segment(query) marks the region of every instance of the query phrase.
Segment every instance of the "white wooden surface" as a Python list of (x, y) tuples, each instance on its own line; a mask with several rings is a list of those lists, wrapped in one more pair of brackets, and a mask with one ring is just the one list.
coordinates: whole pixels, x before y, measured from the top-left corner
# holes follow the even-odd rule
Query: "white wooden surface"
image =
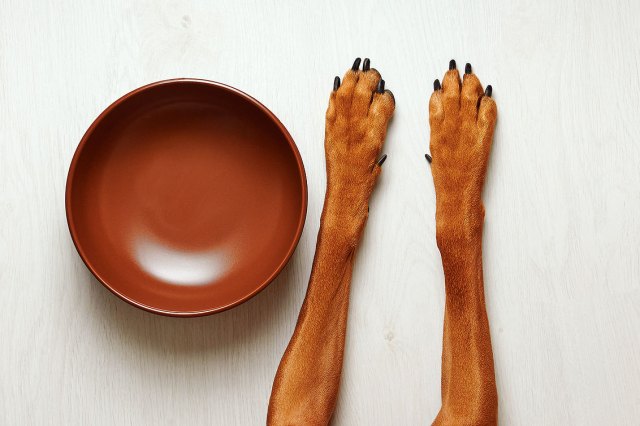
[[(441, 2), (173, 1), (169, 2), (2, 0), (0, 10), (0, 424), (178, 424), (263, 425), (275, 368), (293, 329), (309, 276), (324, 191), (323, 117), (334, 75), (343, 73), (356, 56), (369, 56), (395, 94), (398, 106), (385, 149), (389, 156), (377, 189), (354, 276), (347, 351), (335, 425), (428, 425), (438, 410), (443, 306), (443, 275), (434, 235), (434, 189), (424, 157), (428, 144), (427, 102), (434, 78), (442, 76), (450, 58), (472, 63), (484, 84), (493, 84), (500, 115), (486, 192), (485, 280), (500, 400), (500, 421), (508, 425), (633, 425), (640, 419), (640, 30), (638, 1), (509, 1)], [(84, 131), (104, 107), (127, 91), (156, 80), (185, 76), (224, 81), (257, 97), (278, 115), (296, 140), (307, 168), (310, 197), (307, 223), (298, 250), (283, 274), (265, 291), (245, 305), (214, 317), (185, 320), (154, 316), (125, 304), (99, 285), (82, 264), (67, 232), (64, 210), (64, 186), (69, 161)]]

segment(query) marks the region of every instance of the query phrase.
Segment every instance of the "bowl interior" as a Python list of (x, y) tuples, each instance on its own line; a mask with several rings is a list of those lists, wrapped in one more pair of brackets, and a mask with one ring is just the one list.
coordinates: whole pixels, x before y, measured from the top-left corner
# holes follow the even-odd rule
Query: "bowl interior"
[(288, 261), (300, 236), (306, 213), (306, 181), (300, 156), (289, 134), (274, 116), (258, 102), (236, 90), (216, 83), (193, 80), (175, 80), (146, 86), (125, 96), (111, 106), (94, 122), (79, 146), (71, 166), (67, 187), (67, 215), (72, 236), (82, 258), (98, 279), (117, 295), (138, 306), (155, 312), (173, 315), (198, 315), (222, 310), (246, 300), (269, 283)]

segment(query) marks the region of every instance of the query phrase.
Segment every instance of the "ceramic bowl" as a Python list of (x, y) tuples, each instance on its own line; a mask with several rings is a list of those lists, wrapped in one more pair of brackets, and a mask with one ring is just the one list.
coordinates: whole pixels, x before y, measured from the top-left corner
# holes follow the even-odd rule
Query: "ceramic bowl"
[(212, 81), (180, 79), (154, 83), (135, 90), (113, 103), (92, 124), (82, 139), (72, 160), (66, 185), (66, 213), (71, 236), (84, 263), (100, 282), (120, 298), (146, 311), (173, 316), (195, 316), (215, 313), (242, 303), (266, 287), (284, 267), (293, 253), (302, 232), (306, 214), (307, 190), (304, 167), (294, 141), (279, 120), (261, 103), (237, 89)]

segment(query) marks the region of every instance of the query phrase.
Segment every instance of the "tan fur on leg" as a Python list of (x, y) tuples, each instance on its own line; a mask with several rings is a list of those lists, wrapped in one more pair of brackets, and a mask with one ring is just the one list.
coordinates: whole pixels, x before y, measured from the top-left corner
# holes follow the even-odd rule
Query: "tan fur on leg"
[(281, 361), (273, 385), (267, 420), (268, 425), (326, 425), (330, 420), (336, 405), (342, 366), (349, 298), (349, 291), (354, 255), (367, 219), (369, 198), (381, 169), (377, 161), (395, 105), (393, 95), (380, 86), (381, 76), (375, 69), (368, 69), (368, 59), (362, 71), (358, 70), (359, 58), (353, 69), (346, 73), (340, 87), (331, 93), (326, 119), (325, 144), (327, 176), (327, 188), (313, 266), (307, 292), (294, 333)]
[(436, 192), (436, 237), (444, 269), (446, 294), (442, 364), (442, 406), (434, 425), (496, 425), (498, 404), (489, 327), (485, 305), (482, 266), (482, 233), (484, 210), (481, 197), (497, 114), (496, 104), (490, 96), (490, 87), (485, 97), (479, 79), (472, 73), (469, 64), (462, 81), (453, 61), (440, 89), (437, 80), (429, 103), (431, 134), (432, 173)]

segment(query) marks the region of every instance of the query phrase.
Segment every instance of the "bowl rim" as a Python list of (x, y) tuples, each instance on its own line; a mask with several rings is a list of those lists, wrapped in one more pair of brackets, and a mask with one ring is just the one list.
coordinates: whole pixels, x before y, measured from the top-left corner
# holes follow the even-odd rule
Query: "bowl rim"
[[(225, 311), (246, 302), (263, 290), (280, 274), (291, 258), (300, 240), (306, 219), (308, 203), (308, 191), (306, 174), (300, 153), (292, 137), (284, 125), (269, 109), (256, 99), (241, 90), (226, 84), (210, 80), (194, 78), (176, 78), (153, 82), (137, 88), (125, 94), (112, 103), (96, 118), (85, 132), (76, 149), (70, 164), (65, 187), (65, 207), (67, 223), (73, 243), (83, 262), (96, 279), (106, 288), (121, 299), (130, 304), (145, 311), (171, 317), (193, 317), (204, 316)], [(91, 263), (78, 237), (71, 206), (71, 197), (74, 179), (80, 155), (97, 127), (110, 113), (121, 105), (126, 100), (143, 92), (162, 86), (180, 84), (189, 83), (218, 88), (249, 102), (260, 109), (277, 127), (287, 142), (296, 162), (300, 177), (300, 182), (302, 190), (302, 206), (295, 235), (283, 259), (277, 267), (263, 282), (250, 292), (237, 300), (226, 305), (194, 311), (185, 311), (167, 310), (151, 306), (135, 300), (117, 290), (100, 275)]]

